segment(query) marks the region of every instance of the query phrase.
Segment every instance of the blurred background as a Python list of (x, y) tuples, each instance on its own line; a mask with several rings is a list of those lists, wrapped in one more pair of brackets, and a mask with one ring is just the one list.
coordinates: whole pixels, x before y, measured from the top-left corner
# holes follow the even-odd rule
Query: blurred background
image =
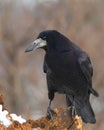
[[(0, 0), (0, 93), (4, 93), (3, 94), (5, 98), (5, 103), (6, 107), (11, 113), (14, 112), (22, 115), (27, 118), (36, 118), (40, 115), (45, 115), (48, 103), (47, 88), (45, 75), (43, 72), (43, 62), (45, 53), (43, 50), (39, 49), (34, 52), (28, 53), (23, 53), (28, 44), (32, 42), (37, 36), (40, 32), (46, 29), (55, 29), (59, 31), (65, 35), (77, 44), (82, 48), (87, 51), (91, 58), (94, 70), (93, 83), (94, 88), (99, 92), (100, 96), (101, 97), (97, 98), (91, 95), (91, 102), (94, 110), (96, 114), (97, 122), (95, 125), (84, 125), (84, 130), (95, 130), (93, 129), (100, 130), (104, 130), (104, 88), (103, 90), (104, 84), (104, 0)], [(52, 104), (52, 108), (59, 107), (65, 107), (65, 97), (62, 95), (56, 94), (55, 99)]]

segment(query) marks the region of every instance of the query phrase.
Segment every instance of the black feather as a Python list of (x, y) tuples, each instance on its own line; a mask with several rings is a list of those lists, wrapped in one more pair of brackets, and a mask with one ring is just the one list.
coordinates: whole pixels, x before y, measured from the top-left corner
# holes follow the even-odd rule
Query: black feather
[[(53, 100), (54, 98), (54, 93), (56, 92), (61, 93), (66, 95), (67, 106), (71, 106), (75, 101), (75, 107), (79, 116), (81, 116), (83, 121), (87, 123), (87, 122), (91, 123), (95, 123), (96, 121), (94, 113), (91, 106), (89, 102), (90, 93), (91, 93), (96, 96), (98, 96), (98, 93), (92, 88), (92, 84), (93, 68), (89, 57), (87, 53), (85, 52), (75, 44), (63, 35), (57, 31), (55, 30), (47, 30), (42, 32), (41, 32), (38, 37), (39, 38), (44, 39), (44, 36), (47, 42), (47, 46), (44, 48), (43, 48), (46, 52), (46, 54), (44, 60), (44, 64), (43, 69), (46, 74), (47, 79), (48, 91), (48, 95), (50, 100)], [(74, 97), (74, 101), (73, 99), (72, 97)]]

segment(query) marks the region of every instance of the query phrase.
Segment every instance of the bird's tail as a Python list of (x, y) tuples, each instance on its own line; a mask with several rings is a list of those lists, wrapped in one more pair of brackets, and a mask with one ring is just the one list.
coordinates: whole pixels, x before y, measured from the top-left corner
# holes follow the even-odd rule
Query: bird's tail
[[(96, 121), (94, 113), (90, 104), (89, 100), (85, 101), (85, 102), (80, 99), (80, 101), (76, 96), (74, 99), (75, 108), (76, 112), (80, 117), (81, 115), (81, 117), (83, 121), (83, 122), (88, 123), (96, 123)], [(70, 98), (68, 95), (67, 98), (67, 106), (68, 104), (68, 99), (70, 102)]]

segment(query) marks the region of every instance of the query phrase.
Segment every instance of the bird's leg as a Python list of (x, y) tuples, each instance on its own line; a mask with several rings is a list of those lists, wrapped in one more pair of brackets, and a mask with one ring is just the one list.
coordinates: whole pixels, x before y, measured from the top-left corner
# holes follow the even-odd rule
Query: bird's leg
[(73, 117), (77, 114), (75, 106), (75, 103), (74, 96), (70, 95), (66, 95), (66, 102), (68, 106), (68, 108), (69, 112), (71, 107), (71, 116)]
[(50, 100), (49, 103), (47, 110), (47, 117), (53, 121), (53, 114), (57, 114), (54, 112), (55, 111), (51, 109), (51, 104), (52, 100)]
[(73, 97), (72, 110), (72, 117), (75, 117), (77, 114), (76, 107), (75, 109), (75, 104), (74, 97)]
[(47, 110), (47, 117), (52, 119), (53, 121), (53, 119), (51, 111), (51, 101), (50, 99), (49, 104)]

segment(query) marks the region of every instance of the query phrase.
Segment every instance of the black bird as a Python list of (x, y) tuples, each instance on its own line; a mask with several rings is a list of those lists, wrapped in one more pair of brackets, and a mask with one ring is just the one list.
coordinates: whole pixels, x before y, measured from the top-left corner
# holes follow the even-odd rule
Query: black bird
[(63, 35), (57, 31), (55, 30), (47, 30), (40, 33), (37, 38), (33, 43), (34, 44), (29, 45), (25, 51), (26, 52), (32, 51), (34, 49), (39, 48), (43, 48), (46, 52), (46, 56), (45, 54), (43, 69), (46, 74), (48, 90), (48, 95), (50, 102), (49, 101), (49, 106), (47, 110), (51, 117), (51, 114), (52, 111), (50, 105), (51, 107), (51, 102), (54, 98), (55, 91), (56, 92), (67, 95), (66, 96), (66, 100), (67, 106), (68, 107), (72, 106), (73, 110), (72, 115), (78, 114), (82, 118), (83, 122), (88, 123), (95, 123), (96, 121), (94, 113), (89, 101), (90, 95), (91, 94), (92, 94), (97, 97), (98, 97), (98, 93), (92, 88), (92, 82), (93, 70), (90, 59), (87, 53)]

